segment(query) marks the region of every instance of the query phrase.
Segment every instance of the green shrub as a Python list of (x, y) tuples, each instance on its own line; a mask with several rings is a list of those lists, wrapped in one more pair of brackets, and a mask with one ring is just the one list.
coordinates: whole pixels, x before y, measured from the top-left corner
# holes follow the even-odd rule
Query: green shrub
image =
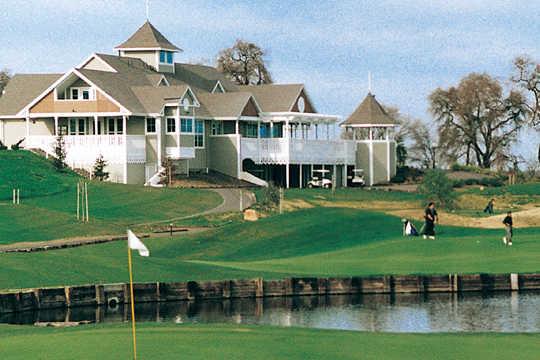
[(447, 176), (445, 172), (439, 169), (434, 169), (426, 172), (418, 189), (419, 193), (423, 195), (425, 202), (433, 201), (440, 205), (440, 206), (452, 209), (454, 206), (457, 195), (453, 187), (454, 183)]
[(0, 143), (0, 151), (7, 150), (8, 148), (1, 140)]
[(14, 150), (20, 150), (20, 146), (21, 144), (24, 140), (24, 138), (20, 140), (16, 143), (11, 145), (11, 149)]
[(406, 166), (402, 166), (397, 168), (396, 174), (391, 180), (392, 183), (397, 183), (412, 182), (416, 181), (421, 177), (423, 173), (422, 170), (415, 168)]
[(271, 209), (275, 208), (279, 205), (280, 199), (280, 189), (273, 183), (269, 183), (269, 186), (262, 189), (260, 193), (259, 201), (259, 205), (263, 208), (267, 209)]

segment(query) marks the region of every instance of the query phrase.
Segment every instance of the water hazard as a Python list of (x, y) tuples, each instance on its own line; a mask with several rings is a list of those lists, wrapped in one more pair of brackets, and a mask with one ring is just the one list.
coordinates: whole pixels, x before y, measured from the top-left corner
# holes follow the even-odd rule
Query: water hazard
[[(522, 293), (509, 293), (425, 294), (315, 296), (255, 299), (237, 299), (221, 301), (205, 301), (136, 304), (137, 321), (173, 323), (223, 323), (273, 325), (287, 327), (295, 326), (314, 328), (386, 332), (540, 332), (540, 292), (526, 292)], [(42, 322), (84, 321), (108, 323), (129, 321), (129, 306), (120, 304), (112, 306), (88, 307), (36, 311), (0, 315), (0, 323), (31, 324)]]

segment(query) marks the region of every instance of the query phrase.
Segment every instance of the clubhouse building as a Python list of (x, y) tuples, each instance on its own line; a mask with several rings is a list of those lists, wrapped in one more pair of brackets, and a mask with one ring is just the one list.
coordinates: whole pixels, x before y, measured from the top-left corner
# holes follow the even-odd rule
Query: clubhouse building
[(134, 184), (155, 184), (163, 171), (162, 164), (165, 159), (173, 160), (177, 172), (183, 174), (213, 170), (229, 176), (263, 186), (271, 181), (284, 187), (305, 187), (316, 169), (326, 169), (339, 186), (345, 186), (354, 169), (363, 168), (368, 186), (389, 181), (395, 172), (395, 143), (392, 136), (395, 123), (370, 93), (356, 111), (342, 124), (343, 135), (337, 134), (339, 116), (317, 113), (303, 84), (236, 86), (214, 67), (175, 62), (175, 56), (183, 50), (169, 42), (151, 23), (147, 22), (126, 41), (115, 48), (117, 55), (93, 54), (77, 66), (63, 74), (15, 74), (0, 98), (0, 141), (9, 146), (22, 140), (22, 147), (52, 155), (56, 137), (63, 134), (67, 152), (66, 162), (70, 167), (91, 170), (96, 159), (102, 154), (108, 164), (111, 181)]

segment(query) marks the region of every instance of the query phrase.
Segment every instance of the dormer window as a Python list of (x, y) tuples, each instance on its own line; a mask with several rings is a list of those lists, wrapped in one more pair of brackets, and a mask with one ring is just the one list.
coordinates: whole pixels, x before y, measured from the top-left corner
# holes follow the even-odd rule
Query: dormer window
[(172, 64), (173, 62), (173, 52), (160, 50), (160, 63), (168, 64)]
[(71, 100), (94, 100), (94, 94), (91, 88), (89, 87), (74, 87), (70, 88), (70, 96)]

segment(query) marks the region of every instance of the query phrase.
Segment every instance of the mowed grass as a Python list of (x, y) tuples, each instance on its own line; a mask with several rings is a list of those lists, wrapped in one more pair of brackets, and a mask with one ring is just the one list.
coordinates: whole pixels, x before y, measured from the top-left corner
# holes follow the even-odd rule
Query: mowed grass
[(401, 202), (405, 201), (420, 202), (423, 198), (420, 194), (411, 192), (393, 191), (389, 191), (381, 189), (359, 188), (339, 188), (334, 191), (327, 189), (288, 189), (285, 193), (285, 198), (288, 200), (302, 200), (310, 202), (323, 200), (328, 201), (390, 201)]
[[(536, 272), (540, 270), (538, 255), (540, 251), (540, 228), (516, 229), (514, 247), (502, 246), (503, 230), (488, 230), (453, 227), (441, 227), (436, 241), (401, 237), (401, 219), (380, 213), (353, 209), (333, 208), (312, 208), (263, 219), (253, 223), (235, 223), (201, 233), (181, 237), (148, 239), (146, 243), (152, 253), (149, 258), (134, 257), (135, 282), (233, 279), (262, 277), (275, 279), (293, 276), (347, 276), (381, 274), (416, 274)], [(18, 288), (95, 283), (126, 282), (128, 278), (126, 262), (126, 246), (125, 241), (105, 244), (35, 253), (1, 254), (0, 288)]]
[(77, 190), (77, 183), (81, 178), (69, 171), (60, 174), (54, 170), (51, 163), (34, 154), (23, 151), (2, 151), (0, 155), (0, 200), (11, 197), (11, 187), (19, 187), (21, 192), (21, 205), (13, 206), (8, 200), (0, 201), (0, 244), (4, 244), (23, 241), (38, 241), (70, 237), (109, 234), (122, 234), (129, 225), (165, 220), (191, 215), (216, 207), (222, 202), (222, 198), (216, 193), (210, 191), (191, 189), (157, 189), (140, 186), (116, 184), (90, 181), (88, 187), (90, 221), (87, 225), (79, 223), (76, 218)]
[[(288, 359), (384, 359), (388, 360), (427, 359), (474, 359), (503, 360), (516, 358), (525, 360), (538, 358), (540, 351), (540, 334), (389, 334), (295, 328), (282, 328), (262, 326), (210, 325), (178, 325), (138, 324), (138, 358), (145, 359)], [(81, 327), (58, 329), (0, 325), (0, 355), (2, 359), (51, 359), (60, 360), (83, 359), (87, 360), (118, 359), (128, 359), (132, 356), (130, 324), (117, 325), (90, 325)]]

